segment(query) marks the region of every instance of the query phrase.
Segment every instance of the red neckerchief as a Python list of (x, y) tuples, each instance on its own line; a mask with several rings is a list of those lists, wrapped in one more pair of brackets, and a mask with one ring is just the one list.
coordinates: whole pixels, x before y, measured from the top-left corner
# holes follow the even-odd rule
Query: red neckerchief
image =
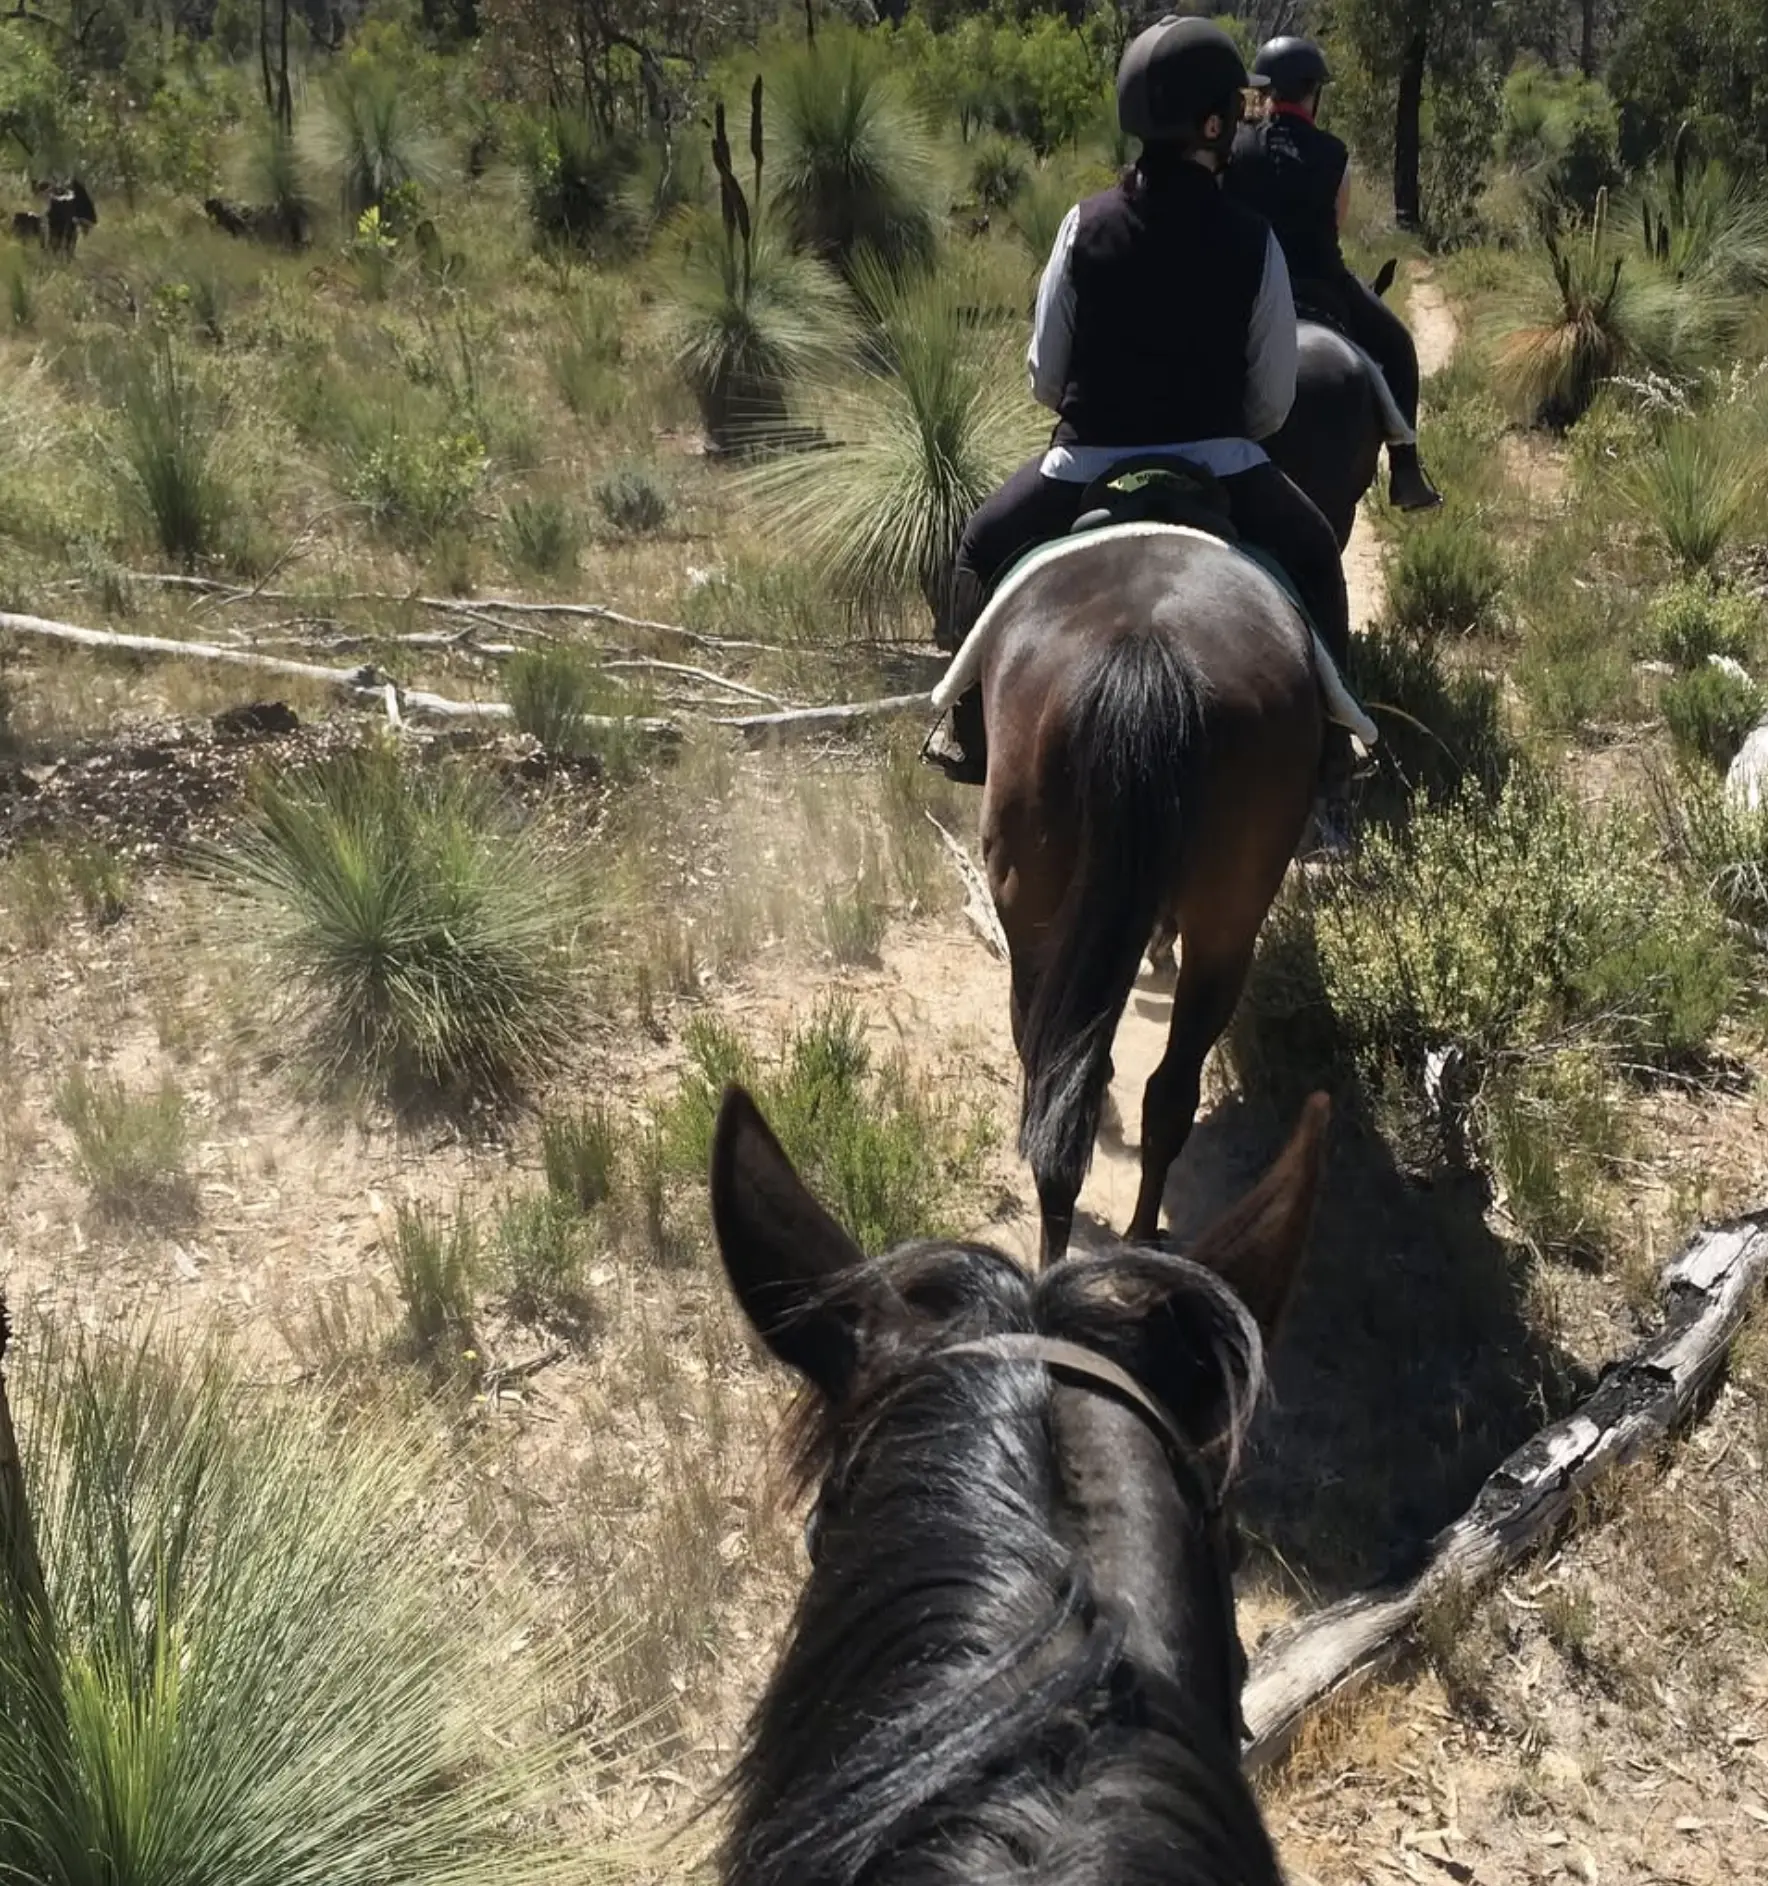
[(1298, 118), (1310, 124), (1314, 122), (1314, 116), (1304, 105), (1290, 101), (1273, 101), (1268, 109), (1271, 115), (1286, 115)]

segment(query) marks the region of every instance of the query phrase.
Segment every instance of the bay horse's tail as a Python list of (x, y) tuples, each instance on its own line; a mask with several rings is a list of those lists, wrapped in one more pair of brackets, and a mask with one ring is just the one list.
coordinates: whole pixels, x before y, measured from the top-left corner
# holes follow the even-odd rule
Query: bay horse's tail
[(1070, 703), (1067, 745), (1079, 839), (1075, 872), (1059, 918), (1054, 952), (1044, 965), (1020, 1035), (1025, 1075), (1019, 1144), (1040, 1190), (1073, 1200), (1090, 1164), (1108, 1077), (1112, 1041), (1165, 895), (1176, 877), (1184, 788), (1196, 770), (1200, 699), (1198, 684), (1175, 637), (1151, 626), (1103, 645), (1077, 680)]

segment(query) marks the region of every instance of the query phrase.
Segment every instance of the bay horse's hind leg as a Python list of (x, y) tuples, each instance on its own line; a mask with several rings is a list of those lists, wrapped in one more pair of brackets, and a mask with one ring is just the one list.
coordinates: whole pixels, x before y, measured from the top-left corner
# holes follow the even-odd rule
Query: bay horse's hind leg
[(1151, 1243), (1157, 1239), (1167, 1178), (1192, 1129), (1201, 1098), (1201, 1076), (1205, 1060), (1230, 1021), (1250, 970), (1257, 932), (1251, 939), (1225, 947), (1218, 942), (1208, 956), (1191, 936), (1184, 936), (1167, 1050), (1145, 1086), (1140, 1185), (1134, 1213), (1126, 1235), (1130, 1242)]

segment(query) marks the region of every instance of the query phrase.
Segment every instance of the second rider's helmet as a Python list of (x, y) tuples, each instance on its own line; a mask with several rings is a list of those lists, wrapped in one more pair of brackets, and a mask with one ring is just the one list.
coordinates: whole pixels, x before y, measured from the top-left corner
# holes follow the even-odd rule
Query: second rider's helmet
[(1315, 42), (1301, 37), (1284, 36), (1273, 39), (1260, 48), (1253, 62), (1253, 73), (1267, 81), (1273, 98), (1285, 102), (1298, 102), (1324, 86), (1331, 78), (1324, 52)]

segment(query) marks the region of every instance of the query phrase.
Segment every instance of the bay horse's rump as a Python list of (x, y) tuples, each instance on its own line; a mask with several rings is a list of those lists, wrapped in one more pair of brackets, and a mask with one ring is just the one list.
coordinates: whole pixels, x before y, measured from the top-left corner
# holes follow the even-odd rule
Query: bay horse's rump
[(1310, 633), (1275, 583), (1247, 558), (1198, 533), (1085, 537), (1013, 593), (986, 657), (983, 680), (991, 759), (983, 806), (984, 861), (1011, 952), (1013, 1024), (1025, 1075), (1020, 1143), (1037, 1180), (1048, 1261), (1065, 1248), (1109, 1073), (1111, 1040), (1156, 919), (1169, 919), (1184, 937), (1187, 972), (1175, 1001), (1173, 1044), (1149, 1088), (1143, 1147), (1144, 1185), (1131, 1236), (1154, 1236), (1163, 1179), (1196, 1110), (1187, 1063), (1200, 1064), (1238, 994), (1254, 940), (1308, 815), (1323, 723)]

